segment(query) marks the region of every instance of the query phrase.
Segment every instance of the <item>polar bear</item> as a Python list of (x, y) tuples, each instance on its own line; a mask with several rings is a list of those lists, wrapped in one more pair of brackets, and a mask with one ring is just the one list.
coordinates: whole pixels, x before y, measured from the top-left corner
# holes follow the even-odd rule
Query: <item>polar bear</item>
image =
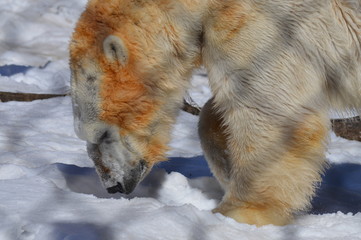
[(283, 225), (289, 223), (295, 213), (307, 209), (326, 165), (324, 154), (329, 125), (328, 112), (330, 108), (343, 109), (358, 109), (360, 105), (361, 64), (360, 43), (361, 9), (359, 0), (296, 0), (292, 1), (272, 0), (90, 0), (75, 29), (70, 45), (70, 66), (72, 74), (72, 93), (75, 127), (78, 136), (86, 141), (88, 152), (105, 187), (110, 192), (130, 193), (157, 162), (165, 160), (170, 131), (179, 110), (193, 70), (202, 65), (207, 69), (213, 96), (205, 106), (200, 116), (199, 131), (202, 146), (213, 173), (225, 190), (225, 194), (219, 206), (214, 210), (241, 222), (260, 226), (268, 224)]

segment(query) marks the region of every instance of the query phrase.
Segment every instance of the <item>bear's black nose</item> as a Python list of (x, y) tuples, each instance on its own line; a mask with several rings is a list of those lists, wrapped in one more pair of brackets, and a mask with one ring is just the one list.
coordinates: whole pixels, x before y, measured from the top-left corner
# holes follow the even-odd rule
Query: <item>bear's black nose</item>
[(117, 181), (117, 185), (112, 187), (107, 188), (108, 193), (113, 194), (117, 193), (118, 192), (123, 193), (125, 192), (123, 186), (118, 182)]

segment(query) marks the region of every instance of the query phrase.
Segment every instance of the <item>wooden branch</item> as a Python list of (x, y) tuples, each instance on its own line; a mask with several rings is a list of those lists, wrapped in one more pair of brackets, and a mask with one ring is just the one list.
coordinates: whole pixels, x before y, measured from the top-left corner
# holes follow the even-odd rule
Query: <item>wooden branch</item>
[(332, 129), (335, 133), (336, 135), (350, 140), (354, 140), (361, 141), (361, 120), (360, 115), (356, 117), (343, 119), (332, 119), (331, 121), (332, 125)]
[(186, 101), (187, 100), (183, 100), (183, 105), (182, 110), (191, 114), (194, 115), (198, 116), (200, 113), (201, 108), (193, 106)]
[(22, 93), (4, 92), (0, 92), (0, 102), (17, 101), (23, 101), (27, 102), (35, 100), (47, 99), (55, 97), (63, 97), (67, 95), (68, 94), (42, 94), (26, 93)]

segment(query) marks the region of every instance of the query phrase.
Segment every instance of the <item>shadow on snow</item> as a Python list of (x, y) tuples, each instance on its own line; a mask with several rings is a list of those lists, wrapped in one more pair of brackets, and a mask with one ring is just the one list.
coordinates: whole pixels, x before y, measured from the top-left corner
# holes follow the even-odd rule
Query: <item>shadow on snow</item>
[[(180, 173), (195, 182), (196, 178), (203, 177), (213, 177), (203, 156), (191, 158), (171, 158), (169, 161), (158, 164), (149, 175), (135, 190), (132, 194), (127, 196), (120, 194), (111, 195), (102, 187), (94, 168), (83, 168), (72, 165), (57, 164), (59, 170), (63, 175), (67, 182), (67, 186), (71, 191), (88, 194), (92, 194), (101, 198), (119, 198), (124, 197), (128, 198), (137, 197), (157, 197), (157, 191), (161, 186), (167, 173), (174, 172)], [(340, 211), (344, 213), (356, 213), (361, 212), (361, 165), (344, 163), (346, 164), (342, 164), (332, 165), (325, 173), (321, 184), (312, 202), (312, 208), (309, 213), (316, 214), (334, 213)], [(212, 191), (209, 186), (215, 183), (215, 179), (211, 178), (206, 180), (213, 182), (209, 184), (193, 184), (193, 186), (205, 192)]]

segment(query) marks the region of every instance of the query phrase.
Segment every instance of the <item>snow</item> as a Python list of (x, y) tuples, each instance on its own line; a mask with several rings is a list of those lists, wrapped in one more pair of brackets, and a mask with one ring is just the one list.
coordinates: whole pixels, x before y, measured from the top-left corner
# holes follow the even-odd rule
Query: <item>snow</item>
[[(292, 224), (284, 227), (266, 226), (260, 228), (240, 223), (210, 211), (221, 199), (223, 193), (217, 181), (212, 177), (202, 157), (196, 157), (202, 154), (197, 133), (197, 117), (181, 111), (172, 134), (171, 150), (167, 153), (173, 160), (158, 165), (131, 195), (109, 195), (101, 185), (92, 163), (87, 156), (84, 143), (74, 135), (70, 96), (39, 101), (0, 103), (0, 240), (71, 240), (162, 239), (166, 240), (179, 239), (204, 240), (221, 239), (247, 239), (251, 240), (274, 239), (295, 240), (312, 239), (355, 240), (361, 238), (361, 143), (340, 138), (330, 133), (330, 143), (326, 156), (332, 165), (314, 201), (311, 213), (300, 214)], [(0, 74), (6, 65), (32, 66), (18, 73), (0, 77), (0, 91), (47, 93), (69, 93), (69, 70), (67, 64), (67, 46), (72, 29), (85, 4), (85, 0), (0, 0)], [(192, 86), (188, 93), (201, 106), (211, 96), (206, 76), (198, 71), (192, 79)]]
[(51, 62), (47, 63), (44, 67), (40, 67), (30, 68), (23, 72), (9, 76), (0, 76), (0, 91), (24, 92), (33, 93), (67, 93), (71, 90), (69, 84), (70, 74), (67, 60), (63, 59), (55, 62)]
[(56, 0), (1, 0), (0, 5), (0, 26), (1, 30), (0, 35), (0, 65), (8, 64), (12, 64), (36, 66), (41, 66), (51, 60), (58, 60), (67, 58), (67, 45), (72, 29), (87, 0), (64, 0), (60, 1)]

